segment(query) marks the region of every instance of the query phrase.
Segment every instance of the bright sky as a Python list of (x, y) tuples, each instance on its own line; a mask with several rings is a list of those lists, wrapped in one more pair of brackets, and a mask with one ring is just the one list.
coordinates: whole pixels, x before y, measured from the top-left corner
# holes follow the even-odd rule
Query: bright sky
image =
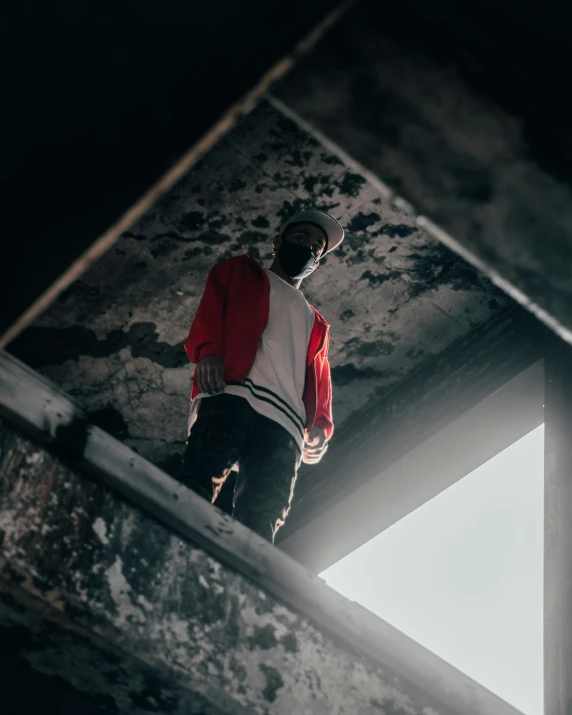
[(542, 425), (439, 495), (322, 573), (328, 584), (350, 599), (357, 601), (497, 694), (527, 715), (542, 715), (543, 711), (543, 463), (544, 429)]

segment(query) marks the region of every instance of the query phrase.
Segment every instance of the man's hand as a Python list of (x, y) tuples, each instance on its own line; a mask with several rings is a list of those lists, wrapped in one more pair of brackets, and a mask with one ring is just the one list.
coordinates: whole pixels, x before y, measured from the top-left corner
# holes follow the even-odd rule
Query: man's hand
[(212, 395), (217, 394), (223, 391), (225, 386), (225, 366), (221, 357), (217, 355), (211, 355), (205, 357), (199, 361), (196, 370), (197, 381), (200, 391)]
[(305, 440), (305, 444), (303, 449), (302, 460), (306, 464), (316, 464), (320, 461), (327, 450), (327, 444), (325, 432), (319, 427), (312, 427), (311, 429), (306, 431)]

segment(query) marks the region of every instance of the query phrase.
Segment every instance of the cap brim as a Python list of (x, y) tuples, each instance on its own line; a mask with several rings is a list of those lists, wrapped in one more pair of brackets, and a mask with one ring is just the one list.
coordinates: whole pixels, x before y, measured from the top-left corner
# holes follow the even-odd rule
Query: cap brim
[(311, 223), (316, 225), (323, 229), (328, 238), (328, 246), (327, 253), (333, 251), (340, 245), (344, 238), (344, 229), (338, 221), (327, 213), (313, 209), (309, 209), (301, 212), (286, 221), (280, 228), (280, 233), (284, 232), (288, 226), (298, 223)]

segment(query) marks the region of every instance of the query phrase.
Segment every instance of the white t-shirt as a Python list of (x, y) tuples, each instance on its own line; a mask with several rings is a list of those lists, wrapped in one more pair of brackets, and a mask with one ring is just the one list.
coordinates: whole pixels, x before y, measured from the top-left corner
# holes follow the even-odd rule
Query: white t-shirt
[[(270, 284), (270, 298), (268, 323), (260, 341), (253, 366), (247, 378), (239, 384), (227, 384), (223, 392), (244, 398), (260, 414), (280, 424), (292, 435), (299, 447), (303, 448), (306, 415), (303, 397), (305, 383), (308, 346), (315, 320), (315, 315), (302, 293), (271, 271), (266, 271)], [(194, 402), (209, 396), (201, 392)]]

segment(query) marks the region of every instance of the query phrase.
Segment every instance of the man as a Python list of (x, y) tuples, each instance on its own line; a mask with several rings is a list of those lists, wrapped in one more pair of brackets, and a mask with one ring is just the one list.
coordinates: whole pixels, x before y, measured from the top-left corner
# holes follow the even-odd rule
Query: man
[[(302, 281), (316, 270), (322, 257), (339, 246), (345, 236), (342, 226), (327, 213), (311, 209), (297, 214), (287, 221), (273, 239), (274, 261), (267, 271), (251, 256), (242, 256), (226, 260), (212, 269), (185, 346), (189, 359), (197, 365), (193, 379), (190, 428), (180, 479), (195, 491), (227, 511), (244, 524), (272, 542), (289, 511), (300, 461), (314, 465), (323, 457), (333, 433), (330, 368), (328, 361), (329, 327), (323, 317), (308, 304), (299, 289)], [(238, 466), (238, 476), (229, 476)]]

